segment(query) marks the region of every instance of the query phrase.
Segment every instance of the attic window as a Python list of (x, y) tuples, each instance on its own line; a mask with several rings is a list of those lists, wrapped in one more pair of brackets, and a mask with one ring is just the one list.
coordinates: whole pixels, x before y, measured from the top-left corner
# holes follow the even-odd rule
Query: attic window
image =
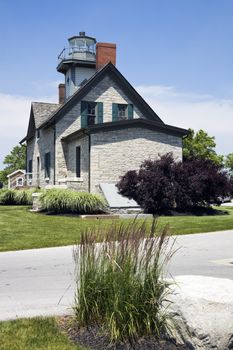
[(37, 137), (38, 140), (40, 137), (40, 130), (38, 129), (36, 133)]
[(123, 120), (128, 119), (128, 112), (127, 114), (128, 105), (126, 104), (118, 104), (118, 120)]
[(95, 124), (96, 114), (96, 107), (98, 105), (94, 102), (88, 102), (87, 107), (87, 124), (88, 126), (93, 125)]
[(134, 115), (134, 109), (132, 104), (119, 104), (113, 103), (112, 106), (112, 121), (118, 121), (122, 120), (133, 119)]
[(99, 123), (97, 124), (103, 123), (103, 102), (95, 102), (85, 101), (81, 101), (81, 128), (88, 128), (86, 127)]

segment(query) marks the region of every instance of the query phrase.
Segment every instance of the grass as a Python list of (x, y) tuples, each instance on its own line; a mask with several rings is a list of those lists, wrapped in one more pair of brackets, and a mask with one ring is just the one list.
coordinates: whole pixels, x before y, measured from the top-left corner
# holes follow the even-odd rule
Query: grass
[(70, 342), (66, 335), (62, 333), (58, 328), (55, 318), (34, 318), (30, 319), (20, 319), (12, 321), (0, 322), (0, 350), (86, 350), (88, 349), (80, 346), (74, 345)]
[(42, 208), (43, 208), (50, 212), (57, 213), (63, 213), (90, 214), (99, 213), (103, 212), (106, 206), (104, 201), (102, 197), (98, 195), (93, 194), (84, 192), (78, 192), (73, 190), (67, 189), (60, 190), (58, 189), (47, 190), (42, 192), (40, 199), (41, 204)]
[(75, 250), (75, 258), (77, 273), (77, 289), (75, 313), (78, 324), (87, 328), (91, 325), (98, 325), (107, 337), (110, 343), (122, 342), (131, 344), (146, 336), (153, 336), (158, 339), (163, 335), (168, 332), (171, 319), (167, 306), (170, 291), (168, 282), (163, 278), (166, 266), (172, 254), (172, 249), (168, 249), (169, 231), (167, 227), (158, 232), (156, 228), (156, 223), (153, 219), (148, 236), (148, 228), (145, 222), (132, 221), (126, 225), (117, 223), (111, 227), (107, 227), (102, 244), (96, 246), (99, 236), (98, 229), (94, 228), (91, 232), (82, 232), (80, 244)]
[[(81, 231), (97, 225), (98, 221), (83, 220), (73, 216), (53, 216), (29, 212), (29, 207), (25, 206), (0, 206), (0, 251), (4, 251), (26, 249), (48, 247), (59, 246), (73, 244), (80, 242), (80, 237)], [(159, 218), (159, 227), (163, 226), (168, 223), (175, 234), (185, 234), (233, 229), (233, 208), (227, 207), (225, 209), (228, 215), (204, 216), (189, 216), (163, 217)], [(106, 220), (98, 223), (105, 225), (112, 225), (112, 220)], [(127, 223), (128, 220), (123, 221)]]

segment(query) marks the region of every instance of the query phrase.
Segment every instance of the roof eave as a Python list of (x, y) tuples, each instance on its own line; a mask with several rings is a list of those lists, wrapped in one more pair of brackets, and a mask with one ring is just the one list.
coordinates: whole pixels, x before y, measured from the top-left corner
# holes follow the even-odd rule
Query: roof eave
[(167, 134), (171, 134), (175, 136), (182, 137), (188, 135), (189, 131), (186, 129), (181, 128), (165, 124), (162, 124), (145, 120), (146, 119), (142, 119), (138, 118), (140, 119), (133, 119), (133, 120), (110, 122), (99, 124), (94, 125), (84, 129), (84, 128), (80, 129), (73, 133), (62, 138), (62, 141), (65, 142), (69, 141), (78, 137), (82, 135), (93, 134), (91, 133), (96, 133), (107, 130), (113, 130), (141, 126), (153, 128), (156, 130), (159, 130)]

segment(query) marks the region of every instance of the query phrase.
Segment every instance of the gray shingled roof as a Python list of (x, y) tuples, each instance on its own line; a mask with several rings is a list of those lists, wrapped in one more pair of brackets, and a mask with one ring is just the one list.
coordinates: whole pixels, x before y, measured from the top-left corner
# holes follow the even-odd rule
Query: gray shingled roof
[(40, 127), (43, 123), (50, 119), (51, 115), (61, 106), (58, 104), (49, 103), (39, 102), (32, 102), (32, 107), (35, 121), (35, 125), (36, 129)]

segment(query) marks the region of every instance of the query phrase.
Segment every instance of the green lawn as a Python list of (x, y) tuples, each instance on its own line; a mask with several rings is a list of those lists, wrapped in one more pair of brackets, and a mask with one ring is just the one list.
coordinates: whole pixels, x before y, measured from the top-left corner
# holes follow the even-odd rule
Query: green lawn
[(61, 333), (58, 327), (54, 318), (33, 318), (31, 319), (20, 319), (12, 321), (0, 322), (0, 350), (88, 350), (86, 348), (72, 344), (69, 340), (65, 334)]
[[(99, 221), (95, 220), (83, 220), (73, 216), (52, 216), (39, 213), (31, 213), (28, 207), (18, 206), (0, 206), (0, 251), (16, 250), (67, 245), (79, 242), (80, 234), (81, 230), (89, 228), (95, 225), (111, 225), (112, 221), (108, 220)], [(159, 226), (169, 224), (174, 234), (185, 234), (223, 230), (233, 229), (233, 208), (226, 207), (227, 215), (205, 216), (191, 216), (161, 217), (159, 220)]]

